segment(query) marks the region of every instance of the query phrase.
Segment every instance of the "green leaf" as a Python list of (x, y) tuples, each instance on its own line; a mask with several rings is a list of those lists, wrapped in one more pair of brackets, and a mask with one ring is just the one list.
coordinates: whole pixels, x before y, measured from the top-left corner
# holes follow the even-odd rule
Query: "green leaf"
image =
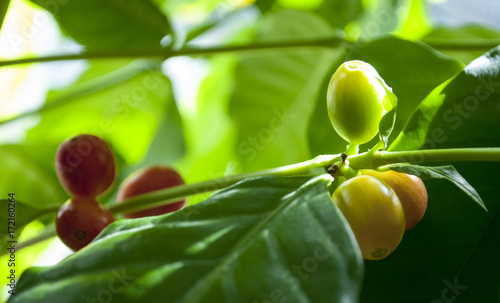
[(91, 245), (52, 267), (28, 269), (19, 280), (16, 295), (10, 297), (9, 302), (78, 302), (96, 298), (108, 292), (116, 302), (164, 302), (167, 296), (169, 302), (241, 302), (262, 301), (279, 298), (288, 302), (357, 302), (360, 289), (363, 269), (359, 250), (346, 221), (332, 202), (326, 187), (329, 180), (324, 175), (309, 181), (305, 178), (265, 177), (248, 179), (221, 191), (204, 202), (167, 215), (142, 219), (118, 221), (106, 228)]
[[(500, 253), (498, 242), (499, 227), (498, 176), (500, 165), (491, 163), (452, 163), (468, 182), (478, 190), (489, 212), (480, 208), (450, 182), (438, 180), (425, 181), (428, 194), (427, 210), (421, 222), (414, 228), (406, 232), (399, 247), (390, 257), (379, 262), (366, 262), (364, 283), (361, 302), (373, 303), (394, 302), (431, 302), (435, 300), (441, 300), (443, 291), (456, 283), (462, 286), (458, 290), (459, 296), (449, 290), (446, 297), (455, 297), (456, 302), (498, 302), (499, 296), (500, 274), (497, 257)], [(479, 270), (483, 275), (476, 275)]]
[(384, 89), (386, 93), (386, 95), (382, 101), (384, 109), (390, 111), (385, 113), (381, 120), (379, 124), (379, 135), (380, 139), (384, 144), (384, 149), (387, 149), (389, 137), (394, 127), (396, 120), (396, 115), (398, 100), (397, 96), (393, 92), (392, 87), (388, 86), (382, 77), (378, 76), (377, 79)]
[(111, 0), (107, 1), (91, 0), (82, 1), (76, 0), (58, 1), (30, 0), (52, 13), (62, 29), (78, 42), (90, 50), (117, 49), (143, 49), (160, 48), (160, 42), (162, 38), (171, 32), (170, 26), (166, 18), (150, 0), (135, 1), (125, 0)]
[(466, 144), (472, 147), (483, 147), (500, 146), (498, 135), (500, 128), (498, 121), (498, 115), (500, 95), (500, 47), (497, 47), (471, 63), (457, 76), (445, 82), (433, 90), (419, 106), (408, 122), (403, 131), (393, 143), (389, 150), (432, 149), (437, 148), (462, 147)]
[[(330, 66), (330, 72), (322, 79), (321, 89), (316, 102), (316, 108), (310, 121), (309, 130), (309, 144), (312, 155), (343, 152), (347, 143), (334, 131), (328, 118), (326, 106), (326, 93), (331, 75), (343, 61), (358, 59), (370, 63), (377, 71), (398, 98), (397, 119), (392, 133), (394, 138), (403, 128), (410, 115), (422, 100), (433, 88), (458, 72), (462, 69), (462, 65), (457, 61), (442, 55), (422, 43), (411, 42), (393, 37), (384, 37), (352, 49), (348, 49), (344, 58)], [(362, 146), (361, 150), (370, 148), (380, 140), (376, 138), (370, 142)]]
[[(193, 25), (187, 26), (189, 27), (185, 29), (186, 33), (183, 37), (183, 41), (179, 41), (181, 33), (175, 33), (177, 34), (176, 38), (177, 40), (174, 47), (181, 47), (184, 42), (184, 46), (189, 45), (189, 42), (195, 40), (199, 37), (208, 36), (222, 27), (231, 27), (225, 22), (231, 23), (230, 19), (231, 20), (238, 20), (247, 14), (252, 10), (253, 12), (253, 8), (249, 7), (247, 8), (238, 8), (233, 10), (225, 11), (222, 8), (223, 13), (213, 13), (209, 15), (206, 19), (202, 20), (197, 20), (198, 23)], [(231, 35), (230, 41), (236, 38)], [(272, 1), (268, 1), (269, 4), (272, 5)], [(235, 35), (238, 36), (242, 33), (241, 32)], [(218, 37), (217, 40), (224, 40)], [(243, 42), (241, 40), (237, 39), (239, 42)], [(196, 47), (196, 43), (194, 43), (194, 47)], [(254, 4), (258, 6), (257, 2)]]
[[(244, 57), (236, 68), (234, 90), (230, 104), (230, 115), (236, 125), (238, 133), (236, 152), (245, 170), (252, 170), (283, 165), (305, 160), (309, 158), (306, 139), (308, 121), (313, 110), (319, 87), (318, 83), (324, 78), (330, 66), (338, 55), (338, 51), (326, 49), (292, 49), (285, 52), (269, 51), (258, 56)], [(267, 15), (258, 35), (258, 41), (275, 41), (277, 37), (281, 39), (305, 39), (331, 34), (332, 30), (325, 22), (313, 14), (300, 11), (286, 10)]]
[[(452, 183), (439, 180), (425, 181), (429, 199), (424, 217), (416, 227), (406, 233), (396, 252), (381, 262), (366, 262), (366, 273), (362, 291), (362, 302), (428, 302), (452, 299), (458, 302), (498, 302), (500, 298), (500, 269), (498, 237), (500, 233), (500, 205), (498, 201), (498, 179), (499, 163), (477, 162), (448, 162), (479, 192), (488, 212), (478, 207)], [(455, 148), (500, 146), (499, 115), (498, 106), (500, 99), (498, 87), (491, 84), (499, 84), (500, 58), (498, 47), (472, 62), (464, 71), (438, 87), (428, 95), (412, 117), (403, 132), (389, 149), (394, 150), (406, 150), (422, 148)], [(473, 111), (465, 111), (465, 104), (469, 106), (476, 97), (480, 105)], [(453, 293), (449, 286), (459, 285)], [(454, 112), (454, 108), (461, 108), (462, 112)], [(442, 293), (447, 297), (443, 300)]]
[(15, 234), (16, 238), (22, 234), (23, 227), (32, 221), (46, 214), (55, 212), (58, 208), (67, 198), (67, 197), (57, 179), (53, 163), (55, 156), (55, 146), (40, 144), (42, 145), (6, 145), (0, 146), (0, 157), (1, 161), (0, 172), (0, 191), (3, 195), (0, 199), (1, 208), (0, 215), (0, 224), (5, 227), (0, 231), (0, 248), (4, 249), (7, 239), (7, 228), (9, 216), (7, 209), (8, 193), (14, 193), (16, 200), (16, 232)]
[[(41, 107), (28, 111), (26, 111), (14, 117), (0, 121), (0, 125), (4, 123), (12, 121), (59, 107), (83, 97), (111, 87), (136, 76), (149, 68), (154, 68), (156, 65), (149, 61), (145, 60), (136, 60), (124, 66), (112, 71), (107, 74), (101, 75), (95, 78), (88, 76), (96, 71), (94, 69), (88, 70), (86, 74), (82, 75), (81, 83), (84, 78), (91, 78), (77, 86), (66, 89), (54, 97), (49, 97), (47, 102)], [(48, 96), (54, 96), (55, 92), (50, 92)]]
[[(49, 93), (47, 100), (47, 106), (53, 102), (57, 102), (71, 96), (71, 100), (61, 105), (42, 112), (40, 124), (28, 131), (27, 139), (29, 142), (58, 144), (69, 137), (82, 133), (92, 133), (105, 139), (119, 156), (124, 158), (125, 162), (129, 164), (141, 160), (148, 148), (157, 129), (168, 110), (175, 110), (170, 81), (160, 72), (158, 62), (143, 61), (135, 62), (125, 65), (129, 61), (107, 61), (92, 62), (90, 67), (75, 84), (65, 89)], [(118, 83), (114, 78), (122, 79)], [(102, 82), (109, 82), (113, 85), (108, 85)]]
[(397, 104), (396, 106), (383, 116), (379, 124), (379, 134), (380, 140), (382, 140), (384, 144), (384, 149), (386, 149), (388, 145), (388, 142), (390, 134), (391, 134), (395, 124), (396, 118)]
[[(210, 57), (208, 75), (201, 84), (196, 97), (196, 113), (183, 115), (187, 152), (180, 166), (188, 182), (200, 182), (226, 175), (239, 173), (241, 169), (234, 150), (236, 132), (233, 124), (227, 113), (229, 101), (232, 89), (232, 81), (226, 81), (234, 76), (235, 67), (238, 62), (237, 56), (224, 54)], [(188, 202), (192, 204), (205, 200), (211, 193), (207, 193), (189, 197)]]
[(167, 165), (179, 160), (185, 155), (185, 144), (183, 134), (182, 120), (176, 106), (175, 102), (168, 102), (166, 110), (166, 115), (160, 118), (159, 124), (156, 133), (152, 139), (148, 150), (141, 163), (141, 167), (143, 167), (160, 164)]
[(397, 105), (396, 106), (383, 116), (381, 120), (380, 121), (378, 129), (379, 129), (379, 133), (380, 141), (381, 139), (384, 143), (384, 149), (386, 149), (389, 144), (389, 136), (391, 135), (393, 127), (396, 122), (396, 112), (398, 108)]
[(256, 0), (254, 4), (258, 7), (258, 8), (263, 14), (268, 12), (273, 6), (275, 1), (273, 0)]
[(48, 145), (6, 145), (0, 146), (0, 157), (1, 161), (0, 172), (0, 193), (6, 196), (0, 198), (8, 198), (7, 193), (14, 193), (17, 199), (21, 201), (25, 204), (35, 208), (44, 208), (52, 205), (56, 203), (62, 204), (67, 197), (57, 179), (53, 165), (55, 154), (55, 147)]
[(487, 210), (482, 199), (475, 189), (462, 177), (454, 167), (450, 165), (446, 166), (437, 166), (433, 167), (427, 166), (421, 166), (401, 163), (388, 165), (383, 167), (384, 169), (388, 169), (404, 173), (415, 175), (425, 180), (434, 179), (443, 179), (447, 180), (451, 182), (470, 197), (473, 201), (480, 205), (483, 209)]
[(325, 18), (325, 20), (329, 23), (334, 27), (342, 29), (350, 22), (354, 19), (360, 15), (363, 10), (363, 1), (359, 0), (324, 0), (321, 4), (317, 11), (321, 15)]

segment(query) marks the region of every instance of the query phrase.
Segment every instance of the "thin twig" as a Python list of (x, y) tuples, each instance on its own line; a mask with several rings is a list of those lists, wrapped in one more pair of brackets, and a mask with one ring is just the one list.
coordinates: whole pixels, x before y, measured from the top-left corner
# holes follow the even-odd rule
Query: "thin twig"
[(182, 56), (204, 55), (231, 52), (241, 52), (261, 50), (268, 50), (289, 48), (320, 47), (338, 47), (344, 40), (336, 35), (322, 38), (279, 42), (264, 42), (251, 44), (202, 48), (187, 47), (179, 50), (173, 51), (169, 49), (125, 50), (92, 51), (79, 54), (71, 54), (47, 56), (0, 61), (0, 66), (6, 66), (30, 63), (35, 63), (59, 61), (94, 59), (104, 59), (135, 58), (148, 58), (165, 60), (171, 57)]

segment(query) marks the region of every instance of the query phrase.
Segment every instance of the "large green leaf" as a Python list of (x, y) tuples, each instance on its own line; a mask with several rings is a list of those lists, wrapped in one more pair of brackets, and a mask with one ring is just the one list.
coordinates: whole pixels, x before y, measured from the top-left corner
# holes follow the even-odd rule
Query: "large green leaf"
[(262, 13), (267, 13), (273, 6), (275, 1), (271, 0), (256, 0), (254, 4)]
[(417, 176), (424, 180), (435, 179), (443, 179), (447, 180), (451, 182), (471, 198), (475, 202), (480, 206), (486, 210), (484, 203), (474, 187), (471, 186), (459, 173), (454, 167), (450, 165), (444, 166), (424, 166), (414, 165), (406, 163), (399, 163), (395, 164), (384, 166), (384, 170), (388, 169), (403, 173), (410, 174)]
[(350, 22), (358, 16), (363, 10), (363, 1), (359, 0), (324, 0), (318, 9), (318, 13), (322, 15), (328, 23), (335, 27), (342, 29)]
[(165, 107), (166, 115), (159, 118), (159, 126), (156, 131), (156, 133), (152, 139), (149, 148), (140, 165), (143, 167), (161, 164), (168, 165), (182, 158), (185, 153), (185, 144), (183, 134), (182, 120), (176, 106), (175, 102), (168, 102)]
[(0, 146), (0, 191), (3, 195), (0, 198), (1, 209), (0, 218), (0, 224), (5, 227), (0, 233), (0, 247), (3, 253), (8, 238), (7, 229), (9, 218), (9, 213), (7, 212), (8, 194), (13, 193), (17, 202), (16, 204), (15, 219), (16, 239), (23, 231), (23, 227), (32, 221), (46, 214), (55, 213), (57, 206), (63, 203), (68, 198), (57, 179), (53, 162), (55, 155), (55, 146), (40, 144), (38, 145), (6, 145)]
[(500, 128), (498, 121), (500, 93), (500, 47), (497, 47), (469, 64), (460, 74), (437, 87), (427, 96), (408, 122), (403, 131), (391, 146), (390, 150), (428, 149), (454, 147), (462, 147), (465, 142), (467, 146), (482, 147), (493, 147), (500, 146), (498, 139)]
[[(71, 101), (67, 101), (62, 105), (42, 112), (40, 123), (28, 132), (27, 140), (31, 142), (58, 144), (68, 137), (83, 133), (92, 133), (102, 137), (108, 142), (119, 156), (124, 158), (126, 163), (134, 163), (142, 159), (157, 129), (168, 110), (176, 111), (170, 81), (160, 72), (158, 62), (140, 61), (131, 63), (125, 66), (123, 61), (112, 61), (110, 62), (92, 62), (90, 67), (80, 78), (76, 83), (69, 87), (49, 94), (47, 101), (47, 105), (67, 99), (71, 95)], [(117, 84), (112, 78), (118, 77), (123, 80)], [(111, 86), (103, 85), (102, 82), (113, 82)], [(100, 87), (97, 91), (91, 88), (96, 85)], [(123, 73), (127, 73), (127, 77), (122, 77)], [(75, 94), (74, 92), (81, 92), (85, 88), (82, 93)]]
[[(419, 225), (406, 233), (400, 246), (392, 256), (380, 262), (366, 262), (366, 274), (362, 295), (362, 302), (431, 302), (436, 299), (442, 302), (498, 302), (500, 298), (500, 244), (499, 240), (500, 228), (498, 189), (500, 164), (479, 162), (465, 163), (451, 163), (481, 196), (488, 212), (470, 203), (470, 199), (448, 182), (433, 180), (425, 182), (429, 197), (427, 212)], [(411, 118), (404, 131), (392, 145), (390, 150), (401, 150), (425, 148), (444, 148), (500, 146), (499, 106), (500, 102), (500, 47), (473, 61), (458, 75), (438, 87), (428, 95)], [(462, 113), (453, 112), (461, 107)]]
[[(391, 138), (398, 134), (411, 114), (422, 100), (433, 88), (461, 70), (461, 64), (457, 61), (442, 55), (423, 44), (403, 40), (393, 37), (387, 37), (378, 39), (354, 49), (348, 49), (346, 55), (342, 60), (348, 60), (359, 59), (371, 63), (388, 85), (392, 88), (398, 99), (397, 117)], [(335, 132), (328, 118), (326, 106), (326, 93), (331, 76), (342, 62), (338, 61), (330, 67), (330, 72), (322, 81), (322, 87), (317, 99), (315, 111), (310, 122), (309, 131), (309, 142), (312, 155), (341, 152), (345, 150), (346, 142)], [(373, 141), (364, 146), (368, 147), (372, 146), (379, 140), (377, 136)]]
[(359, 0), (330, 0), (326, 1), (320, 0), (307, 1), (297, 0), (281, 0), (277, 1), (271, 0), (258, 0), (254, 3), (261, 11), (262, 13), (266, 13), (271, 10), (275, 2), (281, 7), (291, 9), (314, 11), (318, 14), (324, 17), (325, 21), (329, 23), (331, 26), (342, 29), (351, 21), (357, 17), (363, 11), (363, 1)]
[[(234, 91), (230, 105), (230, 114), (237, 126), (238, 136), (236, 150), (244, 168), (248, 170), (275, 166), (305, 160), (310, 157), (307, 147), (307, 122), (313, 110), (320, 82), (325, 76), (334, 59), (338, 56), (338, 51), (312, 48), (282, 51), (269, 51), (258, 56), (244, 57), (236, 69)], [(308, 39), (332, 33), (332, 29), (316, 15), (300, 11), (287, 10), (267, 15), (259, 34), (258, 41), (273, 41), (277, 39)]]
[[(219, 55), (210, 58), (208, 76), (201, 82), (196, 99), (196, 113), (183, 115), (186, 143), (188, 147), (187, 152), (179, 168), (186, 172), (185, 176), (188, 182), (198, 182), (240, 172), (240, 168), (234, 151), (235, 131), (233, 123), (227, 114), (227, 110), (232, 88), (231, 82), (226, 80), (232, 78), (237, 61), (237, 56)], [(188, 201), (191, 205), (207, 198), (210, 193), (205, 193), (200, 195), (190, 197)]]
[(118, 221), (106, 228), (91, 245), (53, 267), (28, 269), (18, 282), (16, 295), (11, 297), (9, 302), (77, 302), (110, 297), (116, 302), (248, 302), (272, 300), (291, 302), (357, 302), (362, 276), (362, 263), (355, 239), (346, 221), (332, 202), (326, 187), (328, 178), (321, 176), (308, 181), (308, 178), (263, 177), (244, 180), (216, 194), (204, 202), (172, 214), (150, 218)]
[(150, 0), (133, 1), (129, 0), (88, 0), (84, 1), (76, 0), (56, 1), (30, 0), (52, 13), (62, 29), (78, 42), (91, 50), (114, 49), (144, 49), (159, 48), (161, 39), (171, 32), (170, 26), (166, 18)]
[[(152, 102), (154, 107), (158, 106), (158, 115), (154, 115), (155, 122), (150, 120), (146, 123), (147, 129), (141, 129), (141, 126), (136, 128), (144, 133), (133, 139), (135, 143), (137, 139), (141, 140), (146, 139), (140, 147), (141, 150), (136, 151), (138, 156), (142, 151), (141, 160), (137, 162), (130, 161), (131, 164), (124, 166), (121, 172), (117, 177), (116, 184), (121, 184), (125, 178), (135, 171), (144, 168), (155, 165), (165, 165), (178, 168), (173, 164), (182, 159), (186, 151), (183, 123), (175, 101), (174, 102), (173, 97), (168, 91), (165, 95), (158, 99), (152, 98), (146, 102)], [(131, 113), (134, 119), (142, 119), (133, 111), (138, 109), (131, 106)], [(117, 135), (122, 140), (126, 139), (130, 142), (126, 133), (121, 132)], [(162, 85), (168, 85), (166, 88), (170, 89), (170, 83), (166, 81), (161, 80), (156, 83)], [(122, 152), (130, 153), (135, 148), (127, 148), (124, 144)], [(147, 75), (142, 82), (152, 80), (157, 77), (152, 75), (149, 79)], [(119, 187), (115, 186), (115, 191), (111, 197), (114, 198), (117, 193)], [(160, 93), (165, 88), (156, 87)], [(163, 75), (156, 75), (161, 79)], [(151, 127), (156, 127), (156, 129), (148, 129)], [(149, 114), (154, 112), (148, 110)], [(148, 137), (144, 138), (145, 134)]]

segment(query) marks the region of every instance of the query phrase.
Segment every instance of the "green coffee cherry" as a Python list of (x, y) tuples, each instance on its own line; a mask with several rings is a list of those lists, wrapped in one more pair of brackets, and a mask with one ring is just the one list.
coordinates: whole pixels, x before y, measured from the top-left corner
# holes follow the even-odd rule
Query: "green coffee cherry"
[(341, 137), (352, 144), (356, 145), (366, 143), (372, 139), (379, 132), (379, 123), (384, 115), (396, 106), (397, 100), (390, 87), (386, 85), (384, 81), (370, 64), (362, 61), (349, 61), (342, 64), (331, 78), (327, 94), (327, 105), (329, 117), (334, 128)]

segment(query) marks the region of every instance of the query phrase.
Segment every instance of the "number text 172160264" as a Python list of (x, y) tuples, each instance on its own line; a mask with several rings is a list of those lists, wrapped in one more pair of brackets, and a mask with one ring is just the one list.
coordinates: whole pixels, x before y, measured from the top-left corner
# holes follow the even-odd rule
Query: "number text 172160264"
[(7, 285), (9, 288), (8, 292), (12, 295), (15, 295), (15, 286), (16, 276), (15, 272), (16, 260), (16, 245), (17, 241), (15, 231), (16, 233), (16, 202), (15, 193), (9, 193), (8, 204), (8, 209), (7, 234), (8, 232), (7, 249), (10, 254), (8, 261), (8, 266), (9, 270), (7, 278), (9, 283)]

